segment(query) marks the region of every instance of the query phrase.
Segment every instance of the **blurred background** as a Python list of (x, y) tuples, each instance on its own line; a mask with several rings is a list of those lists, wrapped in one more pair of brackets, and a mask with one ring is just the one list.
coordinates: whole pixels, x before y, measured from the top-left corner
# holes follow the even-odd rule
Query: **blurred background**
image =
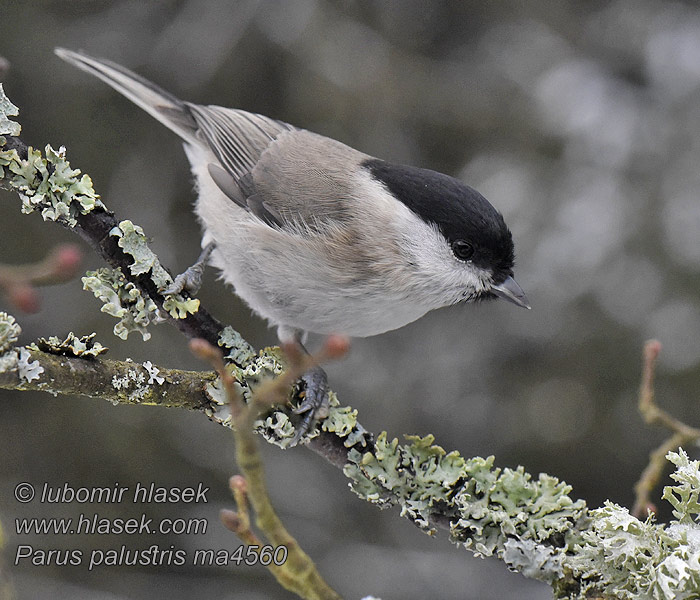
[[(22, 138), (30, 145), (66, 145), (72, 165), (89, 173), (110, 209), (144, 227), (163, 263), (179, 273), (199, 252), (199, 230), (192, 213), (191, 175), (178, 138), (107, 86), (54, 57), (53, 46), (81, 49), (128, 66), (184, 99), (259, 112), (335, 138), (374, 156), (451, 173), (481, 191), (504, 215), (515, 237), (517, 279), (530, 297), (532, 312), (501, 302), (442, 309), (398, 331), (355, 342), (349, 357), (327, 369), (342, 402), (356, 407), (366, 428), (396, 436), (433, 433), (442, 446), (468, 456), (496, 454), (496, 464), (556, 475), (574, 486), (573, 496), (598, 507), (606, 498), (631, 507), (634, 483), (652, 450), (667, 434), (644, 426), (635, 408), (643, 340), (655, 336), (663, 342), (657, 388), (660, 403), (678, 417), (697, 425), (700, 378), (700, 129), (700, 9), (697, 4), (661, 0), (485, 2), (263, 0), (79, 1), (0, 1), (3, 29), (0, 53), (12, 64), (3, 81), (8, 95), (21, 109)], [(290, 598), (260, 567), (106, 567), (90, 572), (83, 566), (12, 566), (18, 543), (40, 548), (144, 548), (153, 543), (177, 549), (235, 548), (239, 541), (217, 523), (218, 509), (233, 506), (225, 482), (235, 472), (231, 433), (197, 414), (155, 408), (114, 406), (102, 401), (0, 391), (0, 515), (6, 534), (4, 562), (19, 598)], [(352, 495), (342, 474), (308, 451), (264, 448), (269, 484), (277, 509), (328, 580), (345, 597), (476, 599), (551, 597), (547, 587), (510, 573), (497, 560), (480, 560), (450, 544), (444, 532), (430, 539), (393, 511), (380, 511)], [(147, 344), (134, 335), (125, 343), (111, 335), (114, 322), (77, 280), (42, 290), (42, 310), (26, 316), (0, 298), (0, 309), (13, 312), (23, 327), (22, 343), (44, 335), (95, 332), (112, 356), (172, 367), (203, 369), (173, 327), (160, 326)], [(147, 484), (211, 487), (206, 505), (21, 505), (12, 498), (15, 484), (21, 482), (82, 487)], [(13, 531), (15, 517), (77, 515), (86, 510), (107, 517), (208, 518), (206, 536), (17, 536)], [(76, 239), (62, 228), (20, 214), (17, 196), (1, 192), (0, 263), (21, 263), (40, 259), (55, 243)], [(209, 272), (200, 296), (206, 308), (258, 346), (274, 343), (276, 336)], [(82, 270), (103, 266), (87, 248)]]

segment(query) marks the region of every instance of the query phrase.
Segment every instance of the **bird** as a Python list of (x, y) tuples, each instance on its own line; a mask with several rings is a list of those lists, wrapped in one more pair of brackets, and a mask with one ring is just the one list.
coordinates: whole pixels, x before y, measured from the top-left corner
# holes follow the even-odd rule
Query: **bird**
[[(458, 303), (501, 298), (528, 309), (529, 301), (513, 277), (514, 251), (513, 237), (500, 212), (480, 193), (456, 178), (428, 169), (392, 163), (358, 151), (338, 141), (279, 120), (248, 111), (186, 102), (115, 62), (56, 47), (57, 56), (107, 83), (180, 137), (197, 186), (195, 212), (202, 229), (202, 252), (196, 264), (175, 279), (175, 285), (165, 292), (198, 289), (204, 264), (211, 263), (246, 305), (276, 328), (280, 342), (304, 345), (308, 333), (369, 337), (405, 326), (433, 310)], [(304, 416), (299, 431), (309, 430), (328, 410), (327, 378), (319, 367), (305, 377), (306, 392), (294, 412)]]

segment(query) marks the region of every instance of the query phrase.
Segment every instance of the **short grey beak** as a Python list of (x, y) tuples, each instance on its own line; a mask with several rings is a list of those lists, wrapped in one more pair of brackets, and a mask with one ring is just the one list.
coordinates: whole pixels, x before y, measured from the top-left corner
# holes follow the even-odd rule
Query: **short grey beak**
[(511, 302), (519, 306), (528, 309), (532, 309), (523, 290), (511, 276), (508, 276), (501, 284), (491, 287), (490, 292), (501, 298)]

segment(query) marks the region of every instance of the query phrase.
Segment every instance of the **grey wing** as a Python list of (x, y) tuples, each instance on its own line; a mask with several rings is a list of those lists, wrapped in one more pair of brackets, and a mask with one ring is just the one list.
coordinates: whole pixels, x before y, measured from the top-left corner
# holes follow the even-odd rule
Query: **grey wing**
[(235, 203), (254, 214), (270, 225), (279, 225), (279, 218), (268, 210), (256, 199), (250, 183), (250, 174), (267, 147), (283, 132), (294, 130), (293, 126), (258, 114), (216, 106), (205, 106), (187, 103), (187, 108), (197, 124), (197, 137), (212, 150), (219, 163), (209, 165), (209, 172), (218, 187)]
[(345, 200), (354, 194), (354, 176), (360, 163), (369, 157), (339, 142), (254, 113), (213, 106), (203, 106), (187, 104), (198, 126), (198, 135), (212, 150), (220, 164), (209, 165), (209, 172), (216, 184), (229, 198), (271, 226), (294, 230), (320, 227), (331, 222), (344, 222)]

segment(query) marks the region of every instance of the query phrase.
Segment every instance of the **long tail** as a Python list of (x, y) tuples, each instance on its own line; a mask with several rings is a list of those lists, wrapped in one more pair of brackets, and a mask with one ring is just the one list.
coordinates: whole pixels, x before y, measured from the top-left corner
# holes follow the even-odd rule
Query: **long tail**
[(196, 132), (198, 127), (185, 103), (141, 76), (111, 61), (96, 58), (62, 48), (56, 48), (55, 52), (57, 56), (77, 67), (99, 78), (140, 107), (188, 142), (197, 143)]

